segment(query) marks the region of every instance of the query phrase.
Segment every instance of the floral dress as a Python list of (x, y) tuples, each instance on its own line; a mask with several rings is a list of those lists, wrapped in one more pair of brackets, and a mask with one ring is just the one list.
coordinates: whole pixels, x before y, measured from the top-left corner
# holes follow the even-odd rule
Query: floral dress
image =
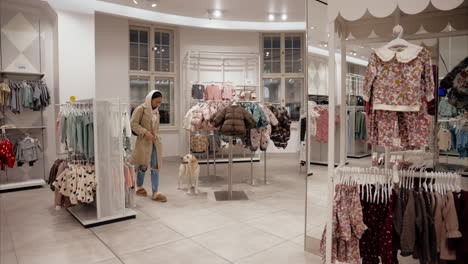
[[(352, 264), (360, 264), (359, 240), (364, 232), (367, 228), (363, 221), (362, 209), (359, 197), (357, 186), (352, 186), (338, 185), (336, 189), (333, 210), (333, 218), (332, 249), (332, 264), (337, 261)], [(323, 263), (326, 263), (326, 227), (322, 236), (320, 248)]]

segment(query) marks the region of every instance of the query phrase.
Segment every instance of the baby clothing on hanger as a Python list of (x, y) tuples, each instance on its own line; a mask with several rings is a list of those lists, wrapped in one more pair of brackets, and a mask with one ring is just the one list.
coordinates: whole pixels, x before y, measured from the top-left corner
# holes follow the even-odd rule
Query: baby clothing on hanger
[(210, 100), (222, 100), (222, 92), (219, 86), (214, 85), (210, 85), (206, 87), (204, 99), (207, 101)]
[(205, 93), (205, 89), (204, 85), (198, 84), (193, 84), (192, 87), (192, 98), (195, 99), (200, 99), (200, 100), (204, 98)]
[(29, 163), (30, 166), (33, 166), (35, 161), (36, 162), (39, 158), (39, 152), (42, 151), (42, 147), (38, 139), (36, 138), (34, 138), (28, 137), (16, 143), (15, 148), (16, 155), (16, 159), (19, 167), (20, 166), (21, 166), (25, 163)]

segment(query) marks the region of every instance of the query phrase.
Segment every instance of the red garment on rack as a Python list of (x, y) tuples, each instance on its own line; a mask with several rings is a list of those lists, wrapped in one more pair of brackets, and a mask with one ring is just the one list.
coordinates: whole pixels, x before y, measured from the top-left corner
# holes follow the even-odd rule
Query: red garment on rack
[(15, 154), (13, 149), (13, 145), (8, 139), (4, 139), (0, 141), (0, 164), (1, 170), (6, 170), (6, 167), (13, 168), (16, 161)]
[[(385, 204), (381, 202), (379, 203), (369, 202), (365, 200), (361, 200), (361, 203), (363, 211), (363, 219), (365, 224), (368, 228), (363, 234), (360, 240), (360, 254), (362, 258), (362, 264), (393, 264), (392, 244), (393, 212), (392, 213), (393, 201), (393, 194), (390, 200)], [(368, 195), (364, 195), (365, 198)], [(379, 259), (380, 256), (381, 262)]]
[[(328, 123), (329, 113), (328, 109), (323, 108), (325, 109), (318, 110), (320, 115), (317, 119), (317, 127), (316, 136), (315, 140), (318, 142), (322, 142), (327, 143), (328, 141), (328, 130), (329, 128)], [(340, 119), (338, 114), (336, 114), (336, 118), (335, 122), (339, 124)]]

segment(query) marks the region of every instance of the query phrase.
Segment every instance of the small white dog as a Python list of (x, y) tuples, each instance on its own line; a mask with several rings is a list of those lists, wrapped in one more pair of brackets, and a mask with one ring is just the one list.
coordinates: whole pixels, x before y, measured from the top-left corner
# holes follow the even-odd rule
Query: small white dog
[(198, 161), (195, 156), (191, 155), (192, 154), (188, 154), (181, 158), (181, 164), (179, 170), (178, 189), (181, 189), (181, 184), (185, 181), (187, 188), (187, 193), (190, 193), (192, 188), (194, 188), (194, 193), (197, 194), (199, 193), (198, 187), (200, 168)]

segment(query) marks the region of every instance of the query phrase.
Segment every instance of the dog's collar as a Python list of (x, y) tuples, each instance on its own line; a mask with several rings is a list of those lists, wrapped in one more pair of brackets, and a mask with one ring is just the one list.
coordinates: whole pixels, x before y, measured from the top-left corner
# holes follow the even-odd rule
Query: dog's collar
[(189, 162), (182, 162), (182, 164), (189, 164)]

